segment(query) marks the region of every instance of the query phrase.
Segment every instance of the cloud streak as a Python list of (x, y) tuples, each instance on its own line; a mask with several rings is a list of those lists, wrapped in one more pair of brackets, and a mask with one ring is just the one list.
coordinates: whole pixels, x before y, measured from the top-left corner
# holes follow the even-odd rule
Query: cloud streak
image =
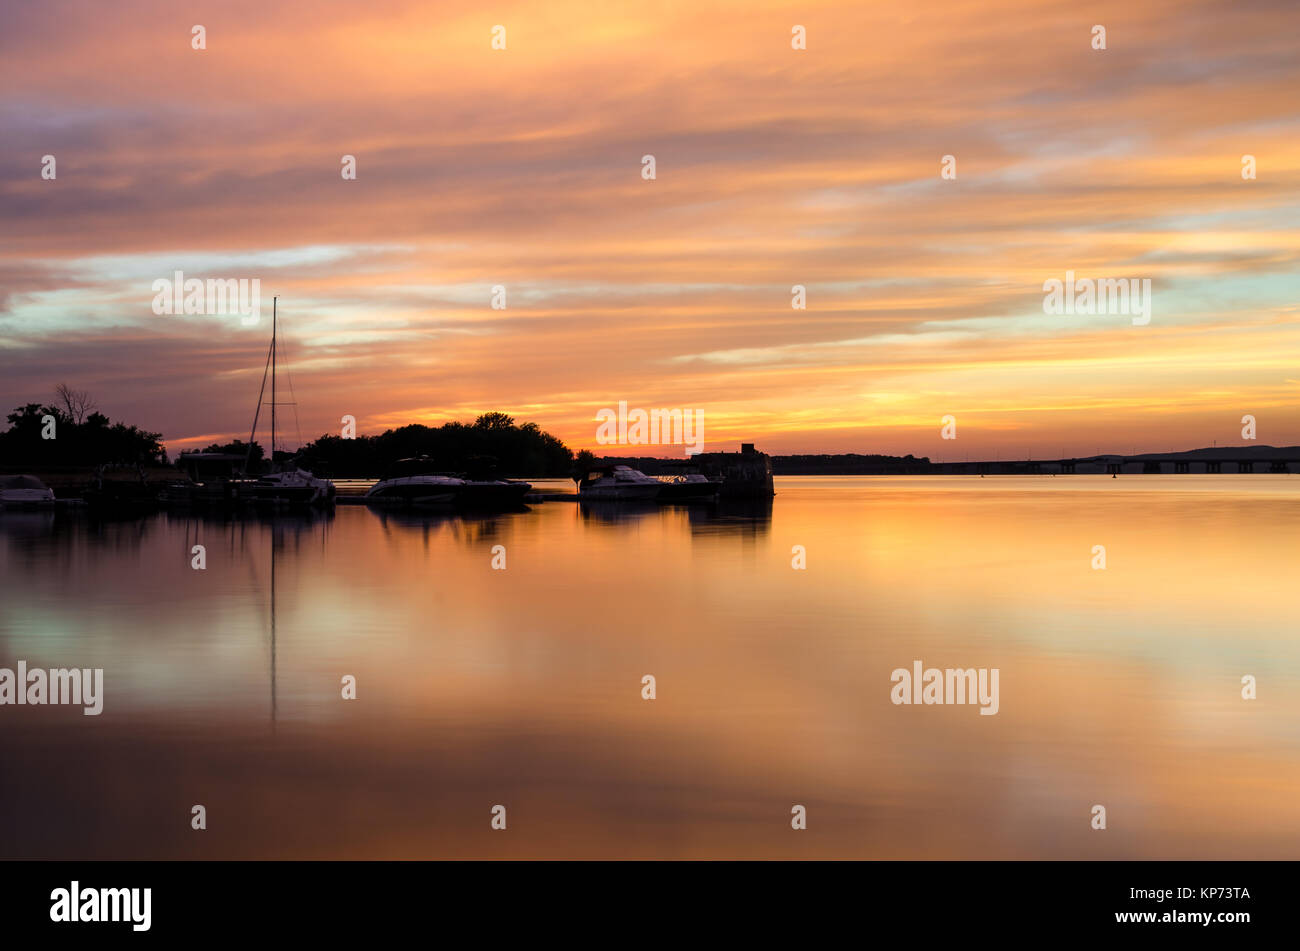
[[(594, 447), (594, 410), (611, 402), (704, 408), (711, 445), (756, 439), (768, 449), (941, 453), (939, 417), (958, 413), (963, 451), (1090, 451), (1113, 442), (1189, 446), (1234, 439), (1242, 413), (1258, 415), (1262, 442), (1300, 443), (1296, 374), (1300, 191), (1300, 67), (1291, 47), (1300, 11), (1285, 3), (1100, 4), (951, 2), (917, 10), (818, 2), (800, 8), (810, 49), (789, 49), (790, 11), (778, 5), (688, 5), (594, 12), (585, 4), (505, 5), (492, 13), (411, 3), (200, 4), (195, 12), (128, 0), (108, 10), (94, 3), (14, 5), (0, 12), (0, 216), (0, 400), (44, 399), (62, 379), (93, 392), (104, 409), (166, 435), (173, 448), (207, 433), (246, 433), (267, 333), (230, 319), (154, 317), (150, 281), (179, 269), (198, 277), (261, 277), (264, 296), (280, 295), (304, 438), (337, 429), (340, 415), (355, 414), (364, 430), (498, 409), (520, 413), (578, 447)], [(1041, 312), (1042, 281), (1065, 273), (1152, 278), (1156, 317), (1141, 329), (1120, 318), (1049, 318)], [(1089, 48), (1092, 23), (1108, 25), (1108, 50)], [(206, 25), (208, 50), (190, 50), (191, 23)], [(790, 310), (791, 285), (808, 287), (808, 310)], [(490, 50), (489, 29), (507, 25), (508, 50)], [(342, 155), (357, 156), (358, 180), (340, 179)], [(495, 284), (508, 287), (508, 310), (488, 307)], [(1257, 156), (1258, 180), (1241, 180), (1244, 153)], [(657, 180), (640, 179), (644, 153), (657, 156)], [(57, 156), (58, 179), (39, 178), (44, 154)], [(944, 154), (957, 156), (957, 180), (939, 178)]]

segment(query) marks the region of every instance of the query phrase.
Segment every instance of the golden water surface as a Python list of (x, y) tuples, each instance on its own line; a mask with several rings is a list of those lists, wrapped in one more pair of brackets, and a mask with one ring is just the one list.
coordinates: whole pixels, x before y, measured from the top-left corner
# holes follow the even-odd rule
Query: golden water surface
[[(343, 505), (331, 516), (220, 520), (173, 514), (101, 523), (77, 514), (0, 513), (0, 667), (103, 667), (106, 702), (99, 718), (69, 707), (0, 706), (0, 858), (748, 858), (1300, 858), (1300, 484), (1293, 475), (1127, 477), (815, 477), (779, 479), (770, 509), (606, 508), (554, 502), (495, 517), (384, 513)], [(999, 713), (981, 717), (978, 705), (893, 705), (890, 672), (920, 660), (925, 666), (999, 669)], [(807, 808), (807, 830), (791, 830), (792, 806)], [(207, 808), (207, 830), (191, 829), (193, 804)], [(206, 547), (206, 570), (191, 568), (193, 545)], [(1242, 699), (1244, 675), (1256, 677), (1258, 699)], [(489, 825), (496, 804), (508, 811), (504, 832)], [(1090, 826), (1096, 804), (1106, 806), (1106, 830)], [(642, 699), (643, 676), (656, 677), (656, 699)], [(356, 700), (341, 697), (344, 676), (356, 678)], [(806, 569), (792, 568), (795, 545), (806, 551)], [(1093, 569), (1096, 545), (1105, 546), (1106, 569)]]

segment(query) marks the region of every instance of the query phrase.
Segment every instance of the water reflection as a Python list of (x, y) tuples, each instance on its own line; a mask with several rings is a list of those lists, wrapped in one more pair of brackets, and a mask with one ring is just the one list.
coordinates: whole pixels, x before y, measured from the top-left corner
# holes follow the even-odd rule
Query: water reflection
[(446, 537), (462, 545), (476, 546), (486, 541), (498, 540), (505, 537), (511, 520), (525, 516), (530, 510), (526, 507), (504, 511), (492, 512), (459, 511), (454, 509), (366, 507), (372, 517), (377, 520), (385, 537), (391, 538), (396, 534), (417, 534), (427, 552), (435, 538)]
[(760, 500), (724, 500), (677, 505), (660, 505), (655, 503), (614, 501), (580, 502), (575, 504), (583, 521), (595, 525), (624, 525), (642, 521), (656, 521), (668, 524), (689, 526), (691, 533), (699, 535), (720, 534), (732, 534), (758, 536), (766, 533), (770, 527), (773, 500), (769, 498)]
[[(0, 857), (1125, 857), (1295, 857), (1300, 851), (1300, 650), (1294, 638), (1293, 574), (1300, 519), (1293, 479), (1262, 477), (1185, 480), (781, 479), (774, 504), (755, 507), (663, 507), (609, 514), (562, 502), (489, 517), (340, 508), (333, 517), (283, 514), (236, 519), (168, 514), (106, 524), (68, 513), (0, 513), (0, 662), (104, 667), (106, 710), (98, 719), (57, 708), (1, 707), (0, 761), (22, 764), (22, 781), (0, 785), (0, 812), (21, 817), (0, 845)], [(889, 702), (890, 670), (913, 662), (1001, 669), (1001, 712), (991, 718), (957, 707), (898, 707)], [(224, 819), (222, 836), (189, 835), (188, 806), (201, 800)], [(493, 837), (485, 818), (496, 801), (511, 808), (511, 835)], [(1111, 828), (1095, 835), (1086, 822), (1093, 802), (1107, 803)], [(1242, 702), (1238, 680), (1247, 672), (1260, 678), (1261, 701)], [(788, 833), (789, 807), (809, 806), (808, 832)], [(641, 677), (658, 677), (658, 699), (641, 700)], [(1108, 570), (1091, 569), (1093, 545), (1107, 545)], [(357, 700), (341, 699), (343, 676), (356, 677)], [(807, 549), (807, 570), (791, 568), (793, 545)], [(193, 545), (206, 546), (206, 568), (192, 568)]]
[(770, 498), (752, 500), (734, 499), (725, 499), (708, 506), (691, 506), (688, 510), (688, 517), (692, 533), (699, 535), (733, 534), (754, 537), (766, 535), (770, 529), (774, 500)]
[(0, 540), (12, 546), (14, 550), (23, 550), (37, 539), (45, 538), (53, 534), (58, 516), (52, 509), (44, 511), (16, 511), (3, 513), (3, 518), (0, 522)]
[(565, 504), (576, 504), (579, 514), (584, 522), (611, 525), (624, 524), (651, 518), (668, 518), (678, 514), (675, 508), (660, 507), (653, 501), (635, 501), (599, 500)]

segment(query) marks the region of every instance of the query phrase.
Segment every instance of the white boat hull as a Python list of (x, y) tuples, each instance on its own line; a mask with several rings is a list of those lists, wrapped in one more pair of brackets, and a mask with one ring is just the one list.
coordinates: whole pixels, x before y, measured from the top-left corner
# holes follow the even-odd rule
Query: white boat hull
[(257, 480), (250, 489), (255, 502), (283, 505), (301, 505), (322, 506), (332, 504), (336, 493), (332, 482), (318, 478), (301, 469), (293, 469), (270, 474)]
[(464, 484), (461, 480), (435, 476), (411, 476), (383, 480), (373, 485), (366, 494), (366, 499), (374, 502), (413, 505), (444, 505), (454, 503)]
[(53, 491), (49, 489), (14, 489), (0, 491), (0, 507), (15, 508), (24, 508), (51, 507), (55, 505), (55, 497)]
[(595, 470), (579, 483), (578, 498), (585, 501), (605, 501), (646, 502), (656, 500), (664, 485), (639, 471), (623, 465), (618, 465)]
[(51, 507), (55, 505), (55, 496), (53, 491), (34, 476), (25, 475), (0, 476), (0, 508), (23, 509)]

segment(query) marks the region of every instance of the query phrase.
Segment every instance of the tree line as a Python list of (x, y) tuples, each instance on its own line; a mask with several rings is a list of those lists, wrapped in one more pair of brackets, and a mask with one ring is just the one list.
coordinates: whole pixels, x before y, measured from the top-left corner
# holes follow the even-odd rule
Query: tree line
[(348, 438), (326, 435), (302, 447), (299, 453), (300, 465), (324, 477), (378, 477), (397, 459), (428, 456), (436, 470), (465, 472), (473, 476), (568, 477), (573, 469), (573, 453), (561, 440), (541, 430), (537, 423), (527, 422), (517, 426), (513, 418), (497, 411), (480, 415), (472, 425), (451, 421), (435, 428), (415, 423), (376, 435)]
[[(449, 422), (435, 428), (415, 423), (375, 435), (346, 438), (326, 434), (293, 453), (276, 452), (277, 463), (296, 456), (297, 464), (323, 477), (378, 477), (397, 459), (428, 455), (431, 468), (480, 476), (569, 476), (575, 459), (565, 444), (530, 421), (519, 425), (507, 413), (491, 412), (480, 415), (472, 424)], [(50, 467), (85, 467), (103, 465), (167, 465), (162, 435), (108, 419), (88, 394), (60, 384), (54, 401), (21, 405), (8, 415), (9, 430), (0, 433), (0, 465), (30, 467), (38, 471)], [(209, 446), (203, 451), (229, 453), (248, 458), (250, 476), (266, 470), (263, 446), (237, 441)]]
[(14, 409), (7, 417), (10, 429), (0, 433), (0, 464), (37, 468), (112, 464), (127, 465), (165, 465), (167, 461), (161, 434), (147, 431), (119, 422), (114, 422), (98, 411), (89, 395), (61, 384), (57, 389), (57, 399), (48, 404), (29, 403)]

